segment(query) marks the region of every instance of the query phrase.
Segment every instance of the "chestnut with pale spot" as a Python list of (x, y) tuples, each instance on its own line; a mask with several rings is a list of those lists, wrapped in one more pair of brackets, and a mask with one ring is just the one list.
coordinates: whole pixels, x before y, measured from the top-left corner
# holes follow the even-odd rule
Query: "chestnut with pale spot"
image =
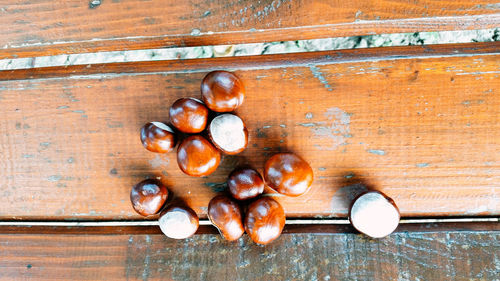
[(392, 233), (398, 226), (400, 218), (399, 210), (393, 200), (381, 192), (377, 191), (367, 191), (358, 196), (352, 203), (349, 213), (349, 219), (354, 228), (364, 234), (373, 238), (382, 238)]
[(209, 175), (215, 171), (219, 165), (221, 157), (220, 153), (210, 142), (200, 135), (192, 135), (187, 138), (179, 145), (177, 153), (177, 161), (180, 168), (185, 174), (192, 176), (200, 177)]
[(310, 188), (314, 179), (313, 171), (309, 164), (305, 160), (293, 153), (279, 153), (274, 155), (266, 161), (264, 171), (264, 177), (268, 186), (280, 193), (285, 195), (294, 197), (299, 196), (307, 192)]
[(248, 132), (246, 127), (241, 118), (233, 114), (223, 114), (214, 118), (211, 122), (208, 128), (208, 135), (214, 145), (219, 149), (226, 154), (233, 155), (241, 152), (248, 146)]
[(158, 221), (161, 230), (167, 237), (175, 239), (184, 239), (190, 237), (195, 234), (199, 226), (199, 219), (197, 215), (191, 208), (184, 206), (177, 206), (173, 205), (175, 206), (170, 206), (163, 211), (162, 212)]
[(171, 151), (174, 149), (176, 142), (176, 137), (173, 129), (167, 125), (161, 122), (149, 122), (142, 127), (140, 131), (140, 135), (141, 141), (144, 147), (148, 150), (152, 152), (161, 153), (166, 153)]
[(243, 104), (245, 94), (245, 90), (242, 81), (233, 73), (225, 71), (214, 71), (207, 74), (204, 78), (201, 84), (201, 91), (202, 99), (209, 109), (216, 112), (229, 112), (233, 111)]
[(204, 105), (202, 101), (192, 98), (182, 98), (175, 101), (169, 110), (171, 124), (179, 130), (179, 131), (190, 134), (202, 132), (205, 128), (207, 124), (208, 116), (209, 112), (208, 108)]
[(256, 243), (264, 245), (270, 243), (279, 237), (284, 227), (286, 218), (285, 217), (285, 213), (283, 207), (275, 200), (269, 197), (261, 197), (249, 205), (247, 211), (244, 223), (246, 232), (252, 240)]
[(130, 199), (133, 207), (136, 212), (143, 216), (149, 216), (157, 214), (161, 209), (165, 203), (168, 197), (168, 190), (160, 181), (152, 179), (147, 179), (135, 185), (132, 189), (130, 193)]

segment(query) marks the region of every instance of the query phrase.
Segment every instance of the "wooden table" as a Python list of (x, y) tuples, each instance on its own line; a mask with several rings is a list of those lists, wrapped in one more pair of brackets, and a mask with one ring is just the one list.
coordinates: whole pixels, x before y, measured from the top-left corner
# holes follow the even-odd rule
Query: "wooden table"
[[(240, 57), (78, 65), (0, 71), (0, 185), (4, 203), (0, 205), (0, 280), (25, 279), (66, 279), (267, 280), (495, 280), (500, 274), (499, 252), (500, 174), (500, 42), (374, 48)], [(496, 1), (350, 1), (241, 1), (232, 5), (221, 1), (105, 1), (77, 2), (39, 0), (3, 8), (0, 58), (15, 58), (101, 51), (135, 50), (177, 46), (196, 46), (334, 37), (384, 33), (476, 29), (500, 26), (500, 9)], [(145, 220), (134, 212), (128, 199), (131, 186), (145, 178), (159, 177), (177, 197), (186, 201), (204, 220), (208, 203), (234, 166), (247, 163), (261, 170), (267, 157), (279, 151), (293, 151), (311, 163), (316, 178), (311, 192), (298, 198), (285, 198), (267, 188), (266, 193), (282, 203), (289, 219), (300, 220), (344, 220), (354, 193), (367, 188), (381, 190), (395, 200), (404, 217), (420, 220), (432, 218), (485, 219), (483, 223), (404, 224), (396, 233), (382, 240), (368, 240), (342, 225), (289, 225), (281, 239), (266, 247), (255, 246), (245, 238), (236, 243), (222, 242), (210, 227), (203, 227), (198, 235), (185, 241), (171, 241), (161, 235), (156, 227), (137, 226)], [(199, 96), (200, 81), (207, 72), (219, 69), (234, 71), (243, 80), (248, 92), (244, 105), (237, 111), (249, 128), (250, 146), (238, 156), (225, 156), (217, 172), (207, 178), (189, 178), (178, 170), (174, 153), (160, 155), (146, 152), (139, 141), (138, 130), (147, 121), (168, 121), (168, 107), (179, 97)], [(85, 221), (96, 226), (64, 226)]]

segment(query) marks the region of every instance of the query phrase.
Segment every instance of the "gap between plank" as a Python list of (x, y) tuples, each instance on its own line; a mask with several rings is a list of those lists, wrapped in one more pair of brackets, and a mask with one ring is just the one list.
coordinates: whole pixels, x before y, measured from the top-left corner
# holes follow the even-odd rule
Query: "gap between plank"
[[(76, 221), (72, 222), (48, 221), (0, 221), (0, 226), (40, 226), (63, 227), (72, 227), (76, 226), (81, 227), (88, 227), (129, 226), (157, 226), (159, 221), (107, 221), (85, 222), (80, 222)], [(399, 224), (417, 224), (440, 223), (477, 223), (500, 222), (500, 218), (438, 218), (434, 219), (401, 219)], [(346, 225), (350, 224), (349, 219), (286, 219), (286, 225)], [(206, 219), (199, 220), (199, 225), (211, 225), (210, 221)]]

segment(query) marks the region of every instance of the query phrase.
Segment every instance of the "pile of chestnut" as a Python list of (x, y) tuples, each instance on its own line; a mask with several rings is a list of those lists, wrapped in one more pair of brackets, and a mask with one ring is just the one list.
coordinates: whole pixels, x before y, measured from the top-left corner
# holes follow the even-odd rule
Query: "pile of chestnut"
[[(144, 125), (140, 133), (141, 141), (147, 150), (158, 153), (166, 153), (174, 150), (180, 135), (186, 136), (177, 147), (177, 161), (179, 167), (186, 175), (200, 177), (209, 175), (217, 169), (221, 160), (221, 152), (230, 155), (242, 152), (248, 146), (248, 132), (242, 119), (231, 112), (243, 104), (245, 93), (245, 89), (240, 79), (229, 71), (214, 71), (207, 74), (201, 84), (201, 100), (193, 98), (182, 98), (174, 102), (169, 111), (171, 126), (160, 122), (151, 122)], [(263, 178), (258, 171), (250, 167), (239, 167), (232, 171), (227, 179), (228, 195), (218, 195), (208, 203), (208, 218), (226, 240), (233, 241), (239, 239), (245, 231), (256, 244), (268, 244), (280, 236), (285, 224), (285, 213), (283, 207), (275, 200), (268, 196), (262, 196), (265, 185), (286, 196), (300, 196), (309, 190), (313, 181), (313, 170), (305, 160), (292, 153), (278, 153), (269, 158), (265, 164)], [(159, 215), (159, 225), (163, 233), (170, 238), (181, 239), (188, 238), (197, 231), (199, 224), (199, 217), (190, 207), (176, 203), (165, 206), (169, 193), (166, 187), (158, 180), (148, 179), (139, 183), (132, 188), (130, 198), (136, 212), (144, 216)], [(370, 221), (370, 216), (377, 213), (372, 210), (366, 211), (363, 207), (381, 198), (373, 195), (366, 200), (355, 200), (363, 203), (361, 210), (358, 205), (351, 213), (350, 220), (356, 228), (369, 235), (370, 231), (356, 225), (352, 220), (359, 217), (358, 221)], [(399, 223), (399, 211), (396, 217)]]

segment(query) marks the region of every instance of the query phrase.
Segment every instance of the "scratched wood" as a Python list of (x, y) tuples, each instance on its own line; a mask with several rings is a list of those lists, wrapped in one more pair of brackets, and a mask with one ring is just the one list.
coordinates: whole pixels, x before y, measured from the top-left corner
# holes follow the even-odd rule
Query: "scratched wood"
[(265, 247), (255, 245), (246, 237), (236, 242), (225, 242), (217, 235), (199, 235), (183, 241), (175, 241), (160, 235), (0, 235), (0, 280), (212, 280), (454, 280), (458, 281), (473, 280), (498, 280), (499, 273), (500, 231), (478, 232), (460, 232), (452, 231), (428, 233), (397, 233), (381, 240), (371, 240), (356, 234), (338, 234), (330, 235), (308, 234), (283, 235), (275, 242)]
[[(405, 0), (383, 1), (360, 0), (336, 1), (325, 0), (315, 1), (267, 0), (257, 1), (246, 0), (233, 2), (200, 0), (188, 1), (157, 0), (101, 1), (32, 0), (17, 4), (2, 5), (0, 12), (0, 24), (3, 28), (0, 34), (0, 58), (30, 57), (68, 53), (156, 48), (179, 46), (192, 46), (290, 40), (388, 33), (495, 28), (500, 25), (500, 7), (496, 0), (468, 0), (446, 1), (424, 0), (409, 1)], [(101, 2), (101, 5), (90, 5), (89, 2)]]
[[(115, 73), (4, 81), (0, 81), (0, 155), (1, 191), (4, 204), (0, 204), (0, 219), (141, 219), (130, 206), (129, 192), (132, 185), (147, 177), (159, 177), (177, 197), (186, 201), (201, 217), (206, 217), (206, 206), (235, 165), (248, 163), (261, 170), (268, 156), (280, 151), (294, 151), (309, 161), (315, 173), (315, 181), (311, 192), (298, 198), (276, 197), (283, 205), (289, 217), (345, 217), (352, 196), (366, 185), (383, 191), (395, 200), (404, 216), (457, 215), (500, 215), (500, 97), (500, 59), (498, 43), (485, 43), (424, 47), (384, 48), (380, 57), (374, 50), (359, 50), (238, 58), (213, 59), (197, 61), (178, 71), (171, 69), (171, 61), (151, 64), (155, 72), (149, 73), (147, 67), (135, 69), (145, 73), (120, 73), (119, 67), (133, 69), (133, 64), (113, 65)], [(174, 153), (159, 155), (143, 150), (137, 133), (144, 122), (168, 119), (168, 106), (179, 97), (199, 96), (199, 82), (210, 69), (231, 68), (244, 80), (248, 94), (244, 105), (237, 111), (249, 127), (250, 146), (242, 155), (224, 158), (217, 172), (207, 178), (191, 178), (181, 173), (177, 166)], [(196, 63), (205, 65), (197, 69)], [(259, 66), (262, 57), (266, 62)]]

